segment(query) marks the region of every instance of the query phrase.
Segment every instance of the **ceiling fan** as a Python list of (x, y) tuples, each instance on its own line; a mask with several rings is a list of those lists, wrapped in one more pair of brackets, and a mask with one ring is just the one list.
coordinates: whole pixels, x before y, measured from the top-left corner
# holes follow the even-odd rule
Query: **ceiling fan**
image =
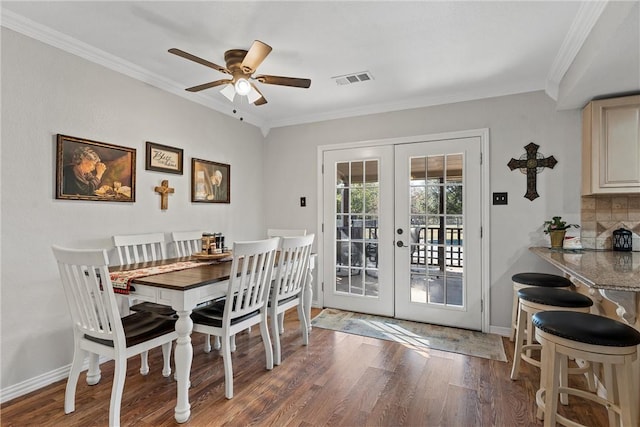
[(270, 46), (256, 39), (249, 50), (234, 49), (226, 51), (224, 55), (226, 68), (176, 48), (169, 49), (168, 52), (214, 69), (225, 74), (231, 75), (232, 79), (223, 79), (187, 88), (186, 91), (195, 92), (223, 85), (227, 85), (220, 92), (232, 102), (236, 94), (248, 97), (249, 102), (257, 106), (266, 104), (268, 102), (252, 81), (268, 84), (304, 88), (309, 88), (311, 83), (310, 79), (295, 78), (269, 75), (259, 75), (253, 76), (257, 68), (264, 60), (272, 50)]

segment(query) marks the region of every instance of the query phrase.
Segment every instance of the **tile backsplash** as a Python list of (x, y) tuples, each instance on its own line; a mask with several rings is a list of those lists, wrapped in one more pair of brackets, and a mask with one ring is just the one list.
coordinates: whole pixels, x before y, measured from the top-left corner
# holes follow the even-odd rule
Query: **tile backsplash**
[(610, 195), (582, 196), (581, 203), (581, 243), (584, 248), (595, 249), (612, 249), (612, 235), (613, 231), (622, 227), (632, 231), (636, 236), (640, 234), (640, 193), (631, 195)]

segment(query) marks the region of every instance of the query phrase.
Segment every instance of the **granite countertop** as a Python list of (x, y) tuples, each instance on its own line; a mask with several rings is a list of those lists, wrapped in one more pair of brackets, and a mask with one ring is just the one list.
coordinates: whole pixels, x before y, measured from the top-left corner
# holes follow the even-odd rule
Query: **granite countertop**
[(568, 274), (575, 277), (586, 285), (593, 288), (615, 290), (640, 292), (640, 252), (627, 252), (592, 250), (576, 250), (554, 249), (546, 247), (531, 247), (529, 250)]

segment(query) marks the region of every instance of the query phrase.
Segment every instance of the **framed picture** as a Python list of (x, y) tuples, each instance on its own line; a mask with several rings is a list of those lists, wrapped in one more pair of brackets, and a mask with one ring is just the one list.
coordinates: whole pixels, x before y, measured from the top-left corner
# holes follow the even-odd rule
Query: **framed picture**
[(200, 159), (192, 158), (191, 202), (217, 203), (230, 203), (230, 165)]
[(56, 199), (131, 202), (135, 202), (135, 179), (136, 149), (58, 134), (57, 138), (56, 159)]
[(178, 148), (163, 145), (150, 142), (146, 142), (146, 165), (145, 169), (147, 170), (171, 173), (182, 175), (183, 173), (183, 150)]

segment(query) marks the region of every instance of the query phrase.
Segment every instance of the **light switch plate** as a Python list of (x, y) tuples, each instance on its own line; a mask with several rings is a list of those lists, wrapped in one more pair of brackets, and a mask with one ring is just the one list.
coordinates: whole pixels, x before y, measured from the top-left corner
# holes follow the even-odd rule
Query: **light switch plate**
[(507, 205), (508, 203), (508, 193), (506, 192), (494, 192), (493, 195), (493, 205)]

